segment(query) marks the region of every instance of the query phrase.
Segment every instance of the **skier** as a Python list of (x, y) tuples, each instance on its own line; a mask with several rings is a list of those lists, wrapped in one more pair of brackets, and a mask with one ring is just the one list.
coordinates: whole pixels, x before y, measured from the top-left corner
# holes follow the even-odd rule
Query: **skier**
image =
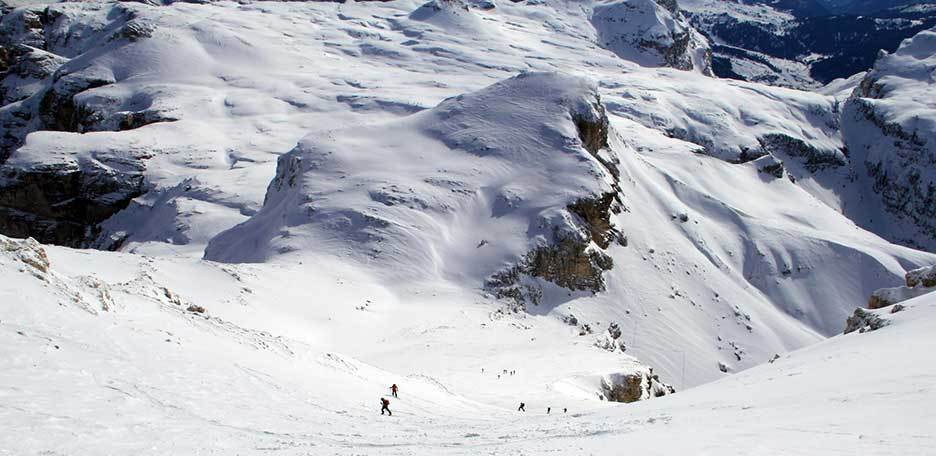
[(550, 414), (551, 410), (551, 407), (548, 407), (547, 410), (547, 414)]
[(398, 389), (398, 385), (394, 384), (390, 387), (392, 394), (392, 396), (396, 398), (398, 397), (397, 393)]
[(525, 403), (521, 402), (519, 406), (518, 411), (524, 411), (525, 413)]
[(386, 411), (390, 417), (391, 415), (392, 417), (392, 412), (390, 411), (389, 406), (390, 401), (389, 400), (385, 398), (381, 398), (381, 404), (382, 406), (381, 411), (381, 415), (384, 415), (384, 411)]
[(564, 408), (563, 411), (563, 413), (567, 413), (567, 408)]

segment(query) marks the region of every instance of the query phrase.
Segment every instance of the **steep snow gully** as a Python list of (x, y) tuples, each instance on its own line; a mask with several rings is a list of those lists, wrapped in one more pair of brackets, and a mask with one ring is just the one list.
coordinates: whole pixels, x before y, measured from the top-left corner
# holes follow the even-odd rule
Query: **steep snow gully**
[[(811, 92), (716, 78), (711, 73), (711, 43), (690, 24), (676, 2), (647, 0), (523, 1), (400, 0), (391, 2), (17, 2), (0, 21), (0, 454), (618, 454), (624, 449), (649, 454), (936, 454), (932, 352), (936, 319), (934, 164), (936, 32), (924, 30), (866, 72)], [(393, 417), (380, 415), (380, 398), (389, 398)]]

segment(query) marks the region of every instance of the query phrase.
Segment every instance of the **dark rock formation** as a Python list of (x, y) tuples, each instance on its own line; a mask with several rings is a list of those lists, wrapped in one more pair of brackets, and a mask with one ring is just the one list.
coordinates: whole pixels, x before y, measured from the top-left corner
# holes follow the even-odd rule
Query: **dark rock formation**
[(905, 278), (906, 287), (936, 287), (936, 265), (931, 266), (925, 267), (912, 270), (906, 273)]
[(873, 331), (881, 328), (887, 326), (890, 322), (876, 314), (860, 308), (857, 308), (852, 316), (849, 316), (846, 321), (846, 326), (843, 333), (848, 334), (855, 331), (862, 333), (869, 331)]
[(753, 163), (757, 168), (758, 172), (777, 178), (782, 178), (785, 173), (785, 169), (783, 165), (783, 162), (768, 154), (753, 161)]
[(108, 79), (89, 77), (79, 74), (70, 74), (59, 77), (43, 95), (38, 106), (38, 114), (41, 130), (46, 130), (76, 132), (83, 132), (91, 126), (96, 117), (94, 112), (76, 103), (74, 97), (80, 92), (114, 83), (114, 79)]
[(613, 260), (609, 256), (600, 251), (587, 249), (587, 244), (573, 239), (566, 238), (559, 241), (557, 245), (541, 247), (530, 252), (526, 259), (525, 272), (534, 277), (539, 277), (563, 287), (573, 290), (598, 292), (605, 290), (603, 272), (613, 268)]
[(52, 164), (34, 163), (27, 159), (7, 162), (23, 144), (28, 133), (45, 130), (75, 132), (128, 130), (155, 122), (176, 120), (171, 115), (154, 108), (151, 97), (133, 96), (126, 100), (94, 95), (94, 90), (117, 82), (108, 68), (93, 65), (77, 57), (103, 43), (124, 46), (152, 36), (154, 28), (141, 20), (125, 5), (109, 4), (76, 13), (75, 7), (65, 4), (30, 6), (13, 10), (0, 19), (0, 151), (0, 233), (16, 237), (33, 237), (42, 242), (77, 247), (93, 246), (100, 230), (99, 224), (127, 206), (131, 200), (144, 191), (144, 154), (104, 151), (74, 155), (65, 161)]
[(3, 62), (0, 66), (0, 106), (28, 98), (39, 91), (41, 85), (27, 83), (43, 80), (52, 76), (67, 60), (60, 56), (25, 45), (13, 45), (8, 47), (0, 47), (0, 58)]
[(2, 185), (0, 192), (0, 232), (13, 237), (33, 237), (41, 242), (76, 247), (86, 247), (99, 233), (98, 225), (118, 211), (126, 207), (132, 199), (143, 193), (144, 185), (141, 165), (136, 170), (120, 171), (99, 162), (79, 166), (74, 164), (42, 165), (26, 168), (0, 167), (0, 181)]
[(602, 385), (603, 398), (609, 401), (627, 403), (659, 397), (675, 393), (675, 388), (660, 381), (658, 376), (652, 373), (652, 369), (650, 373), (644, 372), (632, 374), (613, 374), (602, 379)]
[(580, 199), (567, 207), (569, 211), (578, 216), (582, 221), (589, 233), (591, 241), (603, 249), (607, 249), (613, 240), (622, 243), (623, 235), (613, 227), (610, 214), (619, 212), (616, 205), (619, 200), (618, 194), (614, 192), (609, 192), (595, 198), (586, 198)]
[(843, 166), (847, 163), (843, 152), (838, 150), (821, 150), (806, 143), (800, 139), (794, 138), (781, 133), (774, 133), (761, 136), (758, 139), (762, 149), (766, 152), (772, 154), (784, 154), (790, 157), (802, 159), (805, 166), (809, 171), (814, 172), (825, 168)]

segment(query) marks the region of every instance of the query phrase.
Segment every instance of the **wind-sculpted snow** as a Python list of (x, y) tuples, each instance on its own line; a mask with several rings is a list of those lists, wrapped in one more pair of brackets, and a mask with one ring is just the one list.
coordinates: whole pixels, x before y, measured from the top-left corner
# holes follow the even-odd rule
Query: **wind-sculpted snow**
[[(612, 113), (638, 121), (648, 127), (663, 131), (668, 135), (697, 144), (700, 152), (733, 162), (744, 162), (771, 153), (783, 160), (794, 157), (799, 161), (809, 161), (812, 155), (833, 164), (844, 160), (838, 126), (837, 106), (833, 98), (816, 94), (724, 80), (714, 85), (708, 79), (672, 71), (652, 78), (642, 74), (631, 74), (604, 81), (605, 99)], [(786, 138), (782, 142), (771, 138)]]
[(397, 121), (310, 133), (295, 150), (280, 158), (276, 177), (270, 185), (263, 209), (250, 220), (214, 238), (206, 250), (206, 259), (230, 262), (262, 262), (284, 253), (331, 249), (338, 253), (349, 247), (406, 277), (423, 277), (435, 273), (455, 277), (463, 275), (480, 283), (486, 276), (534, 248), (570, 238), (587, 243), (587, 227), (566, 207), (579, 200), (612, 191), (614, 174), (582, 144), (576, 122), (606, 122), (595, 84), (581, 78), (545, 73), (525, 73), (478, 91), (445, 100), (437, 107)]

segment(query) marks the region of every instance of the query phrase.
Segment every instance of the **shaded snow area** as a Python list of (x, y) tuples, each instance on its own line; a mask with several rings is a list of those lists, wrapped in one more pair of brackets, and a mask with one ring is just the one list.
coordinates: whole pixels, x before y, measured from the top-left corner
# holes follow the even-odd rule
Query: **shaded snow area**
[[(688, 22), (676, 2), (643, 0), (399, 1), (387, 2), (75, 2), (4, 9), (0, 28), (0, 350), (0, 454), (621, 454), (935, 454), (933, 332), (936, 328), (933, 162), (933, 32), (923, 32), (867, 72), (810, 92), (711, 77), (709, 44)], [(768, 25), (785, 17), (758, 17), (763, 7), (732, 8)], [(381, 416), (379, 398), (388, 396), (393, 416)], [(706, 0), (686, 8), (719, 10)]]
[[(313, 275), (297, 266), (260, 267), (69, 250), (0, 238), (0, 264), (3, 316), (0, 325), (0, 418), (5, 424), (0, 440), (3, 454), (195, 454), (544, 454), (549, 453), (614, 454), (625, 446), (649, 454), (700, 453), (755, 454), (931, 454), (936, 447), (931, 427), (934, 367), (913, 353), (931, 353), (936, 325), (936, 293), (904, 302), (902, 312), (887, 315), (890, 324), (873, 331), (837, 336), (736, 375), (688, 391), (636, 403), (611, 405), (593, 398), (594, 387), (602, 381), (594, 366), (641, 371), (632, 359), (567, 344), (558, 325), (483, 318), (488, 306), (463, 300), (441, 289), (413, 289), (406, 301), (337, 264), (320, 263), (326, 271)], [(392, 417), (379, 415), (378, 400), (392, 383), (400, 384), (399, 399), (391, 398)], [(518, 401), (526, 401), (526, 413), (515, 411)], [(88, 261), (96, 265), (93, 275), (86, 275)]]

